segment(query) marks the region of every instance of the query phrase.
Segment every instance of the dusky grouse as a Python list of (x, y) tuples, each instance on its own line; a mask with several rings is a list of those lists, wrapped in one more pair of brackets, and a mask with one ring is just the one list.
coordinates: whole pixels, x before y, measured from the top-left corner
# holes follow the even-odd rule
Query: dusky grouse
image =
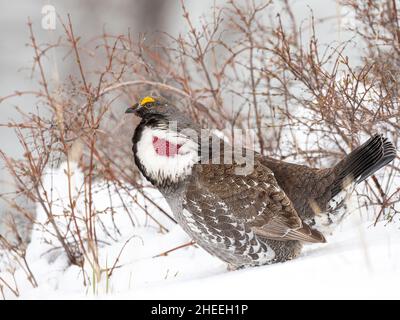
[[(243, 172), (243, 168), (246, 164), (237, 160), (231, 155), (225, 159), (223, 141), (211, 135), (205, 138), (199, 126), (164, 98), (147, 96), (133, 106), (127, 109), (126, 113), (134, 113), (142, 119), (137, 127), (132, 140), (135, 163), (145, 177), (163, 194), (182, 228), (204, 249), (234, 267), (252, 266), (282, 262), (297, 257), (300, 253), (303, 243), (314, 243), (325, 242), (324, 233), (330, 232), (344, 216), (346, 212), (346, 199), (356, 185), (393, 160), (396, 156), (396, 149), (387, 139), (377, 134), (353, 151), (332, 168), (318, 169), (277, 160), (254, 153), (250, 170)], [(215, 153), (215, 145), (223, 147)], [(243, 148), (241, 154), (248, 152)], [(205, 148), (203, 141), (208, 141)]]

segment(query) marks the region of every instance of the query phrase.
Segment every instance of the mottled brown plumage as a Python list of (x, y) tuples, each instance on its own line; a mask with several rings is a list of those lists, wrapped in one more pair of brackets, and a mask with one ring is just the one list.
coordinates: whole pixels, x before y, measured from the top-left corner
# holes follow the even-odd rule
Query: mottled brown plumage
[[(128, 112), (136, 112), (142, 119), (133, 138), (133, 149), (136, 163), (144, 176), (160, 190), (167, 200), (178, 222), (187, 233), (205, 250), (236, 267), (266, 264), (285, 261), (296, 257), (300, 254), (303, 243), (326, 242), (323, 233), (328, 232), (341, 221), (346, 212), (346, 200), (354, 186), (394, 159), (396, 152), (392, 144), (380, 135), (376, 135), (352, 152), (335, 166), (327, 169), (317, 169), (281, 161), (255, 154), (253, 167), (245, 174), (239, 174), (237, 169), (243, 168), (243, 162), (226, 160), (222, 140), (214, 139), (220, 147), (221, 153), (214, 154), (208, 144), (204, 150), (198, 140), (185, 134), (185, 129), (193, 129), (199, 133), (200, 129), (181, 113), (164, 100), (146, 97), (141, 104), (129, 109)], [(159, 141), (166, 141), (166, 145), (172, 146), (170, 151), (159, 154), (166, 147), (159, 145)], [(174, 120), (177, 124), (172, 130), (168, 123)], [(203, 150), (208, 151), (204, 157)]]
[[(188, 200), (196, 198), (197, 202), (210, 207), (216, 202), (211, 203), (207, 197), (201, 198), (202, 193), (205, 192), (215, 195), (215, 199), (222, 201), (227, 204), (228, 210), (238, 220), (248, 225), (257, 234), (273, 240), (299, 240), (309, 242), (324, 242), (324, 236), (315, 230), (311, 230), (300, 218), (293, 206), (291, 201), (279, 186), (272, 171), (267, 167), (256, 161), (253, 172), (244, 176), (235, 174), (235, 165), (219, 164), (206, 164), (194, 166), (193, 174), (188, 183), (186, 196)], [(218, 211), (212, 215), (214, 216), (218, 215)], [(187, 209), (193, 209), (189, 205)], [(206, 209), (202, 214), (210, 210)]]
[(308, 220), (313, 218), (317, 214), (323, 212), (327, 209), (327, 205), (331, 198), (331, 192), (330, 187), (335, 180), (336, 176), (332, 168), (324, 169), (317, 169), (302, 165), (299, 165), (266, 157), (262, 157), (260, 161), (272, 170), (279, 185), (290, 198), (297, 213), (304, 220)]

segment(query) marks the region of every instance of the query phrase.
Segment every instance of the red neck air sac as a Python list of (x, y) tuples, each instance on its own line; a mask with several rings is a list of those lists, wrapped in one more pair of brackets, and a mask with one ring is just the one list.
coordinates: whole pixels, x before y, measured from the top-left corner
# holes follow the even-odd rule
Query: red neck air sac
[(153, 141), (152, 139), (153, 146), (155, 150), (158, 155), (170, 157), (178, 154), (178, 152), (182, 145), (180, 144), (175, 144), (165, 139), (154, 136), (153, 137)]

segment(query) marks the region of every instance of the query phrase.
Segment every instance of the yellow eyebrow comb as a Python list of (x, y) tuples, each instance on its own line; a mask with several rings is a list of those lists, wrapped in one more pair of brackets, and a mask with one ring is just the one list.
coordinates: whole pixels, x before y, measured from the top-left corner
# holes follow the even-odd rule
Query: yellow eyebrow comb
[(153, 98), (149, 96), (144, 97), (140, 102), (140, 105), (143, 106), (149, 103), (154, 103), (156, 100)]

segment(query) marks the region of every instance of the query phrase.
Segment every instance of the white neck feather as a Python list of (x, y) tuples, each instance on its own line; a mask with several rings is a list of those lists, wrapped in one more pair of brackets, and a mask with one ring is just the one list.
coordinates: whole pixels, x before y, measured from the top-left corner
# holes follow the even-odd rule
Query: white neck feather
[[(160, 182), (166, 179), (170, 180), (172, 182), (176, 182), (180, 181), (185, 177), (191, 174), (193, 165), (199, 161), (198, 152), (198, 144), (187, 137), (174, 131), (164, 130), (145, 127), (143, 131), (140, 139), (137, 144), (137, 151), (136, 155), (146, 170), (147, 175), (152, 179)], [(167, 140), (173, 144), (182, 146), (179, 149), (177, 154), (172, 156), (164, 156), (157, 153), (153, 145), (153, 137)]]

